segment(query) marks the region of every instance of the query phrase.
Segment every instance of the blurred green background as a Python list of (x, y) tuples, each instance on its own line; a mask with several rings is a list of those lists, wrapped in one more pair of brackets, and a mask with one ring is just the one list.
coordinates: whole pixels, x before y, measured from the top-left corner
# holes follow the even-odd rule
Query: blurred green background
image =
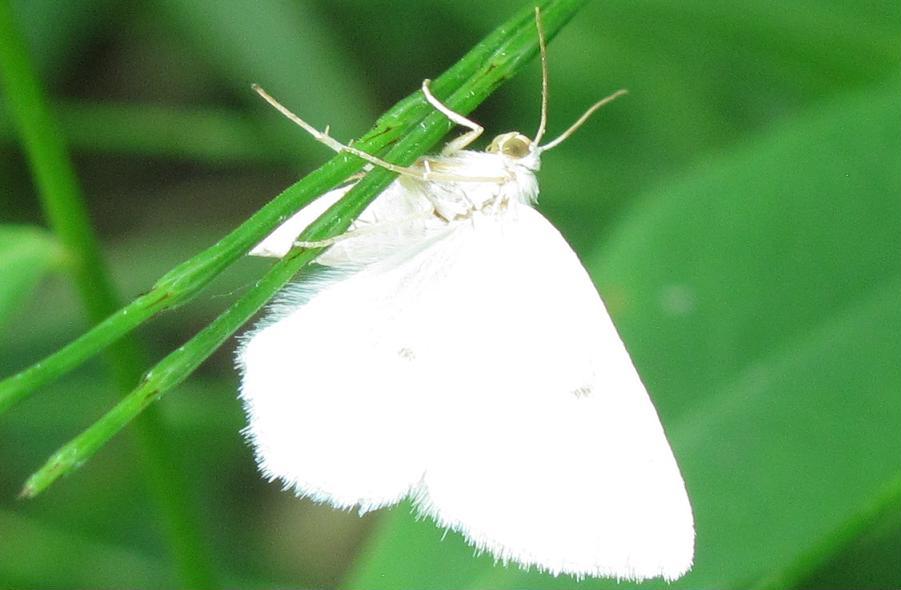
[[(551, 43), (551, 135), (569, 123), (592, 101), (623, 86), (631, 91), (544, 160), (540, 209), (563, 231), (588, 266), (649, 386), (685, 476), (698, 524), (696, 567), (675, 588), (901, 588), (901, 90), (901, 5), (896, 0), (767, 2), (595, 0)], [(371, 2), (206, 1), (18, 0), (11, 3), (75, 159), (91, 215), (123, 296), (141, 294), (162, 274), (226, 233), (286, 186), (327, 159), (329, 153), (261, 102), (248, 87), (257, 81), (304, 117), (345, 140), (362, 134), (383, 110), (450, 65), (524, 3), (515, 1)], [(482, 588), (627, 588), (612, 581), (558, 579), (498, 566), (402, 507), (361, 518), (296, 499), (258, 477), (250, 450), (242, 439), (232, 341), (158, 406), (192, 494), (188, 504), (202, 531), (204, 551), (198, 554), (225, 587)], [(102, 361), (95, 361), (0, 416), (0, 587), (172, 587), (180, 584), (156, 500), (150, 493), (132, 432), (118, 437), (82, 469), (30, 502), (14, 500), (24, 480), (50, 453), (97, 418), (117, 398)], [(71, 340), (88, 326), (65, 269), (66, 254), (46, 230), (25, 158), (0, 94), (0, 376), (7, 376)], [(155, 360), (191, 337), (259, 276), (269, 262), (243, 259), (190, 305), (155, 320), (138, 334)], [(533, 63), (473, 114), (489, 131), (534, 130), (538, 113), (539, 68)]]

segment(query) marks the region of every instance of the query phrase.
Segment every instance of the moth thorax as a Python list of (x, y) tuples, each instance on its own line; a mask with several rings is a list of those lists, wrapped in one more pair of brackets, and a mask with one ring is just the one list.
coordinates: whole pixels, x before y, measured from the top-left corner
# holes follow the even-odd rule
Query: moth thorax
[(536, 155), (530, 155), (522, 160), (522, 165), (513, 167), (511, 171), (514, 176), (513, 180), (504, 184), (500, 188), (501, 193), (500, 197), (502, 201), (511, 202), (517, 202), (525, 204), (534, 204), (538, 196), (538, 185), (534, 170), (536, 170), (538, 161)]

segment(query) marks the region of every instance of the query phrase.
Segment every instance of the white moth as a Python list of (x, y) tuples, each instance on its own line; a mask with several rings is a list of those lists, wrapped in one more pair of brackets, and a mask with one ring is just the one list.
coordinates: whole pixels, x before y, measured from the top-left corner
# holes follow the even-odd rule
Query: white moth
[(237, 360), (243, 374), (241, 396), (250, 422), (246, 430), (264, 475), (313, 500), (364, 513), (411, 498), (417, 510), (501, 560), (553, 573), (637, 580), (656, 577), (672, 580), (684, 574), (693, 563), (694, 519), (680, 472), (651, 401), (588, 274), (559, 232), (533, 208), (538, 192), (536, 177), (541, 154), (559, 144), (612, 96), (597, 103), (556, 140), (540, 146), (546, 122), (547, 73), (544, 40), (539, 21), (543, 72), (541, 124), (534, 140), (516, 132), (499, 135), (484, 153), (464, 149), (483, 129), (438, 101), (423, 82), (425, 97), (438, 111), (471, 130), (447, 145), (440, 156), (423, 158), (410, 168), (398, 167), (339, 143), (309, 126), (259, 89), (260, 94), (326, 144), (401, 173), (340, 239), (317, 243), (295, 242), (302, 230), (350, 189), (353, 184), (328, 192), (292, 217), (253, 250), (254, 255), (283, 256), (293, 247), (330, 246), (318, 257), (319, 274), (285, 289), (268, 318), (243, 338)]

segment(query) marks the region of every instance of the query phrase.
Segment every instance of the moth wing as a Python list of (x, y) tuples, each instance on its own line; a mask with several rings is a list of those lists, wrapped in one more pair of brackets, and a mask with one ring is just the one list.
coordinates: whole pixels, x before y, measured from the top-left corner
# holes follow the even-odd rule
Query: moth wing
[[(434, 209), (430, 201), (425, 197), (417, 184), (404, 179), (398, 179), (386, 188), (364, 211), (353, 223), (346, 234), (320, 256), (317, 260), (321, 265), (343, 268), (355, 268), (382, 260), (435, 232), (443, 229), (433, 214)], [(329, 208), (340, 200), (357, 183), (351, 183), (328, 192), (314, 200), (284, 222), (251, 250), (250, 254), (255, 256), (280, 258), (285, 256), (293, 247), (302, 231)]]
[(430, 299), (427, 293), (442, 270), (439, 261), (429, 254), (429, 245), (442, 236), (437, 237), (357, 271), (324, 270), (316, 278), (303, 280), (285, 291), (264, 322), (245, 337), (237, 355), (242, 374), (241, 395), (249, 421), (246, 432), (254, 447), (259, 466), (267, 477), (280, 480), (298, 494), (342, 508), (359, 507), (363, 512), (401, 500), (420, 480), (425, 468), (427, 429), (433, 427), (429, 384), (433, 377), (424, 373), (416, 355), (417, 343), (432, 336), (420, 301)]
[(693, 563), (694, 522), (682, 478), (651, 401), (587, 273), (560, 234), (538, 212), (522, 205), (496, 219), (486, 218), (455, 246), (453, 273), (442, 286), (446, 315), (435, 314), (430, 356), (454, 361), (435, 365), (436, 414), (443, 416), (445, 430), (436, 427), (426, 473), (414, 496), (420, 512), (433, 516), (441, 525), (461, 532), (470, 543), (504, 561), (577, 576), (607, 576), (637, 580), (659, 576), (674, 580)]
[(513, 203), (506, 213), (460, 222), (358, 272), (301, 285), (274, 320), (247, 338), (239, 357), (244, 373), (242, 395), (250, 420), (249, 430), (262, 470), (304, 494), (340, 507), (377, 508), (413, 492), (419, 510), (501, 559), (553, 572), (638, 579), (657, 576), (675, 578), (690, 567), (693, 553), (693, 521), (682, 479), (655, 411), (597, 293), (577, 258), (556, 230), (533, 209)]
[(285, 221), (252, 249), (249, 254), (254, 256), (282, 258), (291, 250), (297, 238), (302, 232), (308, 226), (349, 191), (356, 183), (352, 183), (332, 190), (322, 195), (304, 207)]

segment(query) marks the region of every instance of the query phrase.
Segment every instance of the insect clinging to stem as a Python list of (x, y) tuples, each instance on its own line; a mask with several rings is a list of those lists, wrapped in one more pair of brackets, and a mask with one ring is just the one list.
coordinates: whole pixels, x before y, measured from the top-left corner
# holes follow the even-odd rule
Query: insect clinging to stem
[(547, 126), (548, 69), (544, 33), (536, 10), (542, 77), (541, 118), (534, 138), (515, 131), (498, 135), (484, 152), (467, 150), (484, 128), (441, 103), (424, 80), (421, 90), (429, 104), (468, 131), (448, 143), (439, 155), (423, 157), (410, 167), (398, 166), (339, 142), (312, 127), (256, 86), (258, 94), (324, 144), (400, 174), (366, 209), (345, 234), (319, 242), (297, 242), (301, 231), (354, 186), (353, 182), (322, 195), (283, 224), (253, 249), (251, 254), (282, 257), (293, 247), (322, 248), (315, 271), (285, 289), (260, 324), (243, 337), (237, 356), (242, 375), (241, 396), (248, 418), (247, 434), (263, 474), (302, 496), (340, 508), (368, 512), (410, 498), (417, 514), (426, 515), (500, 561), (576, 577), (607, 576), (623, 579), (678, 578), (691, 567), (694, 551), (693, 515), (682, 477), (654, 407), (604, 305), (584, 267), (559, 232), (535, 209), (541, 153), (559, 146), (598, 109), (625, 91), (596, 102), (556, 139), (541, 145)]

